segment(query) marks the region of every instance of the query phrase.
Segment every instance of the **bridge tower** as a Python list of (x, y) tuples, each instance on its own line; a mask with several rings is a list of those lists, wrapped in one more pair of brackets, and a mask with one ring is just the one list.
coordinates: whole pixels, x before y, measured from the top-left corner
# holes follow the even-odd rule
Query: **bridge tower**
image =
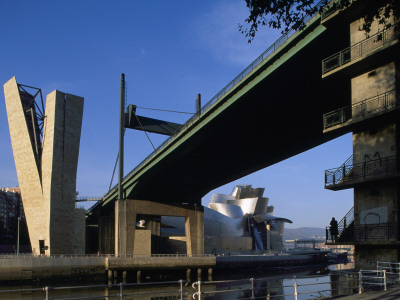
[(46, 110), (43, 109), (43, 98), (36, 102), (36, 98), (41, 98), (41, 90), (19, 84), (13, 76), (4, 86), (5, 99), (12, 146), (18, 179), (33, 253), (43, 255), (85, 253), (85, 229), (84, 209), (75, 209), (76, 191), (76, 177), (83, 109), (83, 98), (61, 92), (56, 90), (47, 95)]
[(338, 83), (336, 88), (340, 88), (340, 82), (351, 80), (351, 94), (348, 99), (349, 105), (324, 115), (324, 133), (336, 130), (346, 132), (353, 131), (353, 154), (341, 167), (325, 171), (325, 188), (333, 190), (354, 188), (354, 216), (345, 218), (340, 222), (337, 244), (352, 242), (355, 246), (355, 254), (356, 268), (376, 268), (376, 261), (385, 261), (398, 262), (400, 258), (399, 220), (400, 208), (400, 181), (399, 177), (400, 133), (399, 110), (400, 106), (399, 89), (400, 69), (398, 39), (399, 28), (393, 16), (389, 21), (396, 26), (386, 29), (375, 21), (368, 36), (360, 28), (363, 21), (360, 17), (362, 10), (362, 2), (344, 11), (335, 12), (330, 15), (323, 15), (323, 24), (332, 30), (344, 23), (349, 37), (349, 47), (323, 60), (322, 65), (323, 79)]

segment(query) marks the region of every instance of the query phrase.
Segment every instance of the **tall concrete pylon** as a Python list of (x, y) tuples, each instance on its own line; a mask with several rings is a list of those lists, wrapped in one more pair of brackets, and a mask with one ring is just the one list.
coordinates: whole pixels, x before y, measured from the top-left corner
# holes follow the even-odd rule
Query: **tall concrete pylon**
[(56, 90), (47, 95), (42, 137), (42, 141), (40, 143), (40, 132), (37, 118), (35, 117), (34, 96), (20, 89), (14, 76), (4, 86), (5, 99), (11, 139), (17, 173), (33, 254), (43, 254), (47, 255), (81, 253), (85, 253), (85, 230), (84, 209), (75, 209), (76, 191), (76, 178), (83, 110), (83, 98), (61, 92)]

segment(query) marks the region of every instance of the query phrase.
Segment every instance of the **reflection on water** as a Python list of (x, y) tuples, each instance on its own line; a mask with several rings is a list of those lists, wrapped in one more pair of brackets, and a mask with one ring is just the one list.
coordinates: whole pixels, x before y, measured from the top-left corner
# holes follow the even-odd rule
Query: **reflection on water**
[[(348, 294), (355, 284), (348, 282), (345, 274), (330, 275), (333, 270), (344, 270), (348, 265), (327, 265), (323, 266), (314, 266), (275, 268), (242, 272), (219, 272), (213, 274), (213, 281), (207, 281), (207, 277), (202, 279), (201, 291), (207, 293), (201, 299), (231, 299), (250, 298), (253, 292), (255, 297), (265, 297), (265, 299), (293, 299), (293, 296), (281, 296), (295, 293), (295, 281), (298, 286), (299, 299), (312, 299), (322, 296), (330, 296), (331, 286), (335, 291), (331, 296)], [(27, 300), (46, 299), (46, 292), (42, 288), (47, 285), (57, 287), (49, 290), (48, 295), (49, 299), (81, 299), (87, 297), (99, 299), (117, 299), (120, 292), (121, 286), (101, 281), (82, 280), (73, 282), (38, 282), (27, 285), (0, 285), (0, 299)], [(144, 275), (144, 284), (122, 285), (124, 300), (133, 299), (181, 299), (182, 294), (184, 299), (191, 299), (196, 290), (191, 287), (192, 283), (183, 286), (183, 290), (181, 294), (178, 280), (183, 277), (176, 277), (173, 282), (169, 281), (162, 284), (153, 285), (150, 281), (156, 277), (151, 273)], [(216, 294), (211, 292), (230, 289), (229, 293)], [(172, 276), (178, 276), (182, 274), (176, 273), (166, 277), (170, 281)], [(254, 278), (253, 285), (254, 289), (250, 291), (251, 283), (250, 278)], [(21, 289), (32, 289), (29, 291), (21, 291)], [(133, 281), (128, 277), (128, 283)], [(91, 284), (91, 287), (83, 287)], [(159, 276), (157, 281), (161, 281)], [(317, 290), (321, 292), (312, 292)]]

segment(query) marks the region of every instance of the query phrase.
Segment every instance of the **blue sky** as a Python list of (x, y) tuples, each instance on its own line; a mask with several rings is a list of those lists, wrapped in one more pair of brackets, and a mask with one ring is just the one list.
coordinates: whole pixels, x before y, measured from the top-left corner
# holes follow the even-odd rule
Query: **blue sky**
[[(102, 196), (108, 189), (118, 149), (118, 115), (120, 74), (125, 72), (127, 83), (127, 102), (138, 106), (190, 112), (194, 112), (196, 94), (201, 92), (203, 104), (209, 100), (280, 36), (280, 31), (264, 28), (250, 45), (238, 30), (238, 24), (243, 22), (247, 13), (244, 0), (206, 0), (189, 2), (181, 0), (161, 1), (104, 1), (100, 0), (68, 1), (35, 1), (1, 0), (0, 5), (0, 80), (3, 84), (15, 75), (19, 83), (41, 88), (45, 96), (55, 89), (85, 98), (83, 122), (77, 180), (77, 186), (80, 196)], [(353, 205), (353, 190), (337, 192), (324, 190), (324, 170), (341, 165), (352, 153), (352, 135), (346, 135), (302, 154), (216, 189), (202, 199), (206, 206), (212, 193), (230, 193), (235, 184), (251, 184), (255, 187), (266, 187), (265, 195), (275, 207), (275, 214), (292, 219), (295, 223), (289, 227), (315, 226), (322, 227), (327, 226), (332, 216), (341, 219)], [(18, 186), (12, 151), (5, 107), (4, 94), (0, 92), (0, 187)], [(127, 131), (125, 141), (125, 173), (127, 173), (151, 152), (152, 148), (143, 132)], [(188, 115), (138, 110), (141, 115), (182, 123), (187, 119)], [(166, 137), (150, 134), (151, 141), (158, 146)]]

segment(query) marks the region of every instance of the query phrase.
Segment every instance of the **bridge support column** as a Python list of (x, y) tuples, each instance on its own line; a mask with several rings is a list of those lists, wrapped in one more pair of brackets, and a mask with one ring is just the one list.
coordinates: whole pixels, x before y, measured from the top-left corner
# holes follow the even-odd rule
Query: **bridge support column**
[(187, 216), (185, 216), (185, 228), (187, 251), (187, 255), (200, 254), (204, 254), (204, 212), (203, 207), (199, 206), (195, 206), (193, 210), (187, 210)]
[(133, 200), (117, 200), (115, 203), (115, 255), (120, 256), (133, 255), (135, 233), (136, 223), (136, 212), (132, 208)]
[[(126, 240), (119, 243), (125, 248), (119, 248), (116, 246), (116, 254), (121, 255), (134, 255), (134, 246), (136, 222), (136, 215), (143, 215), (166, 216), (185, 217), (185, 226), (187, 249), (187, 255), (204, 254), (204, 208), (200, 205), (183, 205), (166, 204), (152, 201), (127, 199), (125, 200), (125, 205), (118, 205), (118, 199), (115, 203), (115, 246), (119, 242), (118, 240), (122, 238)], [(119, 220), (117, 219), (122, 216), (125, 221)], [(120, 231), (121, 235), (116, 234)]]

